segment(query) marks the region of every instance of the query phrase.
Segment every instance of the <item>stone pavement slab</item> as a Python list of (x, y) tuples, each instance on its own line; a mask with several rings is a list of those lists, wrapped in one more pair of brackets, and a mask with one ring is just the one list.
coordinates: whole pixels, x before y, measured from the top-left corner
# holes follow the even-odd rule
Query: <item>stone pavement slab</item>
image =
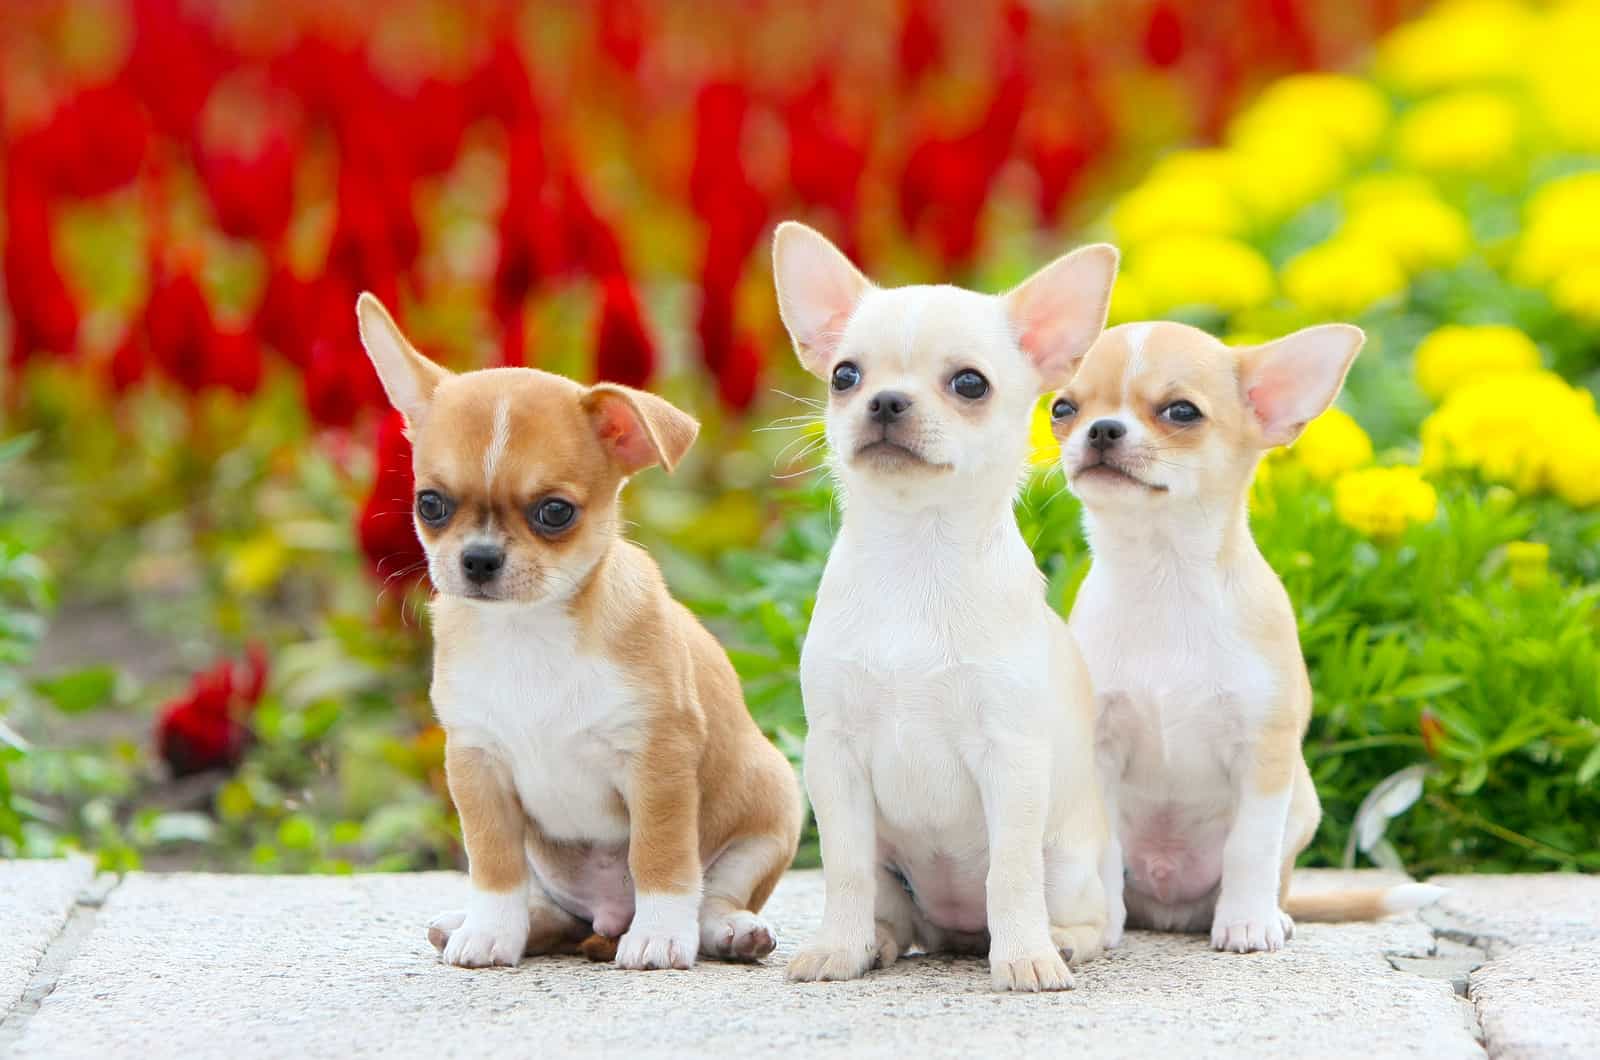
[(1438, 905), (1423, 914), (1439, 933), (1482, 949), (1488, 959), (1470, 975), (1468, 990), (1490, 1055), (1508, 1058), (1591, 1058), (1600, 1055), (1600, 878), (1576, 875), (1458, 876), (1432, 880), (1452, 890)]
[[(110, 893), (37, 1011), (7, 1018), (6, 1036), (16, 1057), (224, 1057), (351, 1056), (420, 1057), (792, 1054), (863, 1057), (1080, 1054), (1105, 1057), (1280, 1055), (1320, 1057), (1482, 1057), (1466, 1006), (1446, 982), (1395, 970), (1388, 954), (1429, 954), (1435, 935), (1415, 917), (1378, 924), (1306, 925), (1284, 953), (1246, 956), (1211, 953), (1203, 938), (1133, 934), (1121, 949), (1083, 968), (1075, 992), (1036, 997), (991, 994), (983, 961), (914, 957), (856, 983), (793, 985), (783, 980), (783, 962), (817, 925), (822, 905), (820, 874), (795, 871), (784, 880), (767, 909), (783, 937), (779, 952), (760, 967), (704, 963), (689, 972), (630, 973), (572, 958), (533, 958), (513, 970), (466, 971), (440, 965), (422, 933), (428, 917), (464, 899), (467, 881), (456, 873), (344, 877), (246, 877), (130, 874)], [(1339, 876), (1307, 874), (1306, 887), (1341, 883)]]
[(93, 864), (87, 857), (55, 861), (0, 861), (0, 939), (0, 1011), (9, 1011), (21, 999), (52, 940), (62, 931), (80, 892), (93, 878)]

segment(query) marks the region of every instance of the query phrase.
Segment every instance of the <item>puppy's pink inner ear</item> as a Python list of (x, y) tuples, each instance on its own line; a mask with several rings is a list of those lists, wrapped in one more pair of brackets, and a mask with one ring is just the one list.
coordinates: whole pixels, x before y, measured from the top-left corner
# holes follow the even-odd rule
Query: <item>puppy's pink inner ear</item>
[(597, 436), (624, 469), (631, 473), (658, 462), (659, 455), (654, 441), (630, 404), (621, 397), (603, 396), (597, 402), (594, 412)]

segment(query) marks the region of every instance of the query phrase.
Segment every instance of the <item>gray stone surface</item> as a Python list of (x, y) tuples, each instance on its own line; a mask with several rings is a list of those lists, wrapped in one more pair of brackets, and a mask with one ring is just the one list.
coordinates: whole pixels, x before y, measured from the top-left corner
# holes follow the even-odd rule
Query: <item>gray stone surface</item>
[(1576, 875), (1464, 876), (1433, 880), (1452, 889), (1450, 894), (1424, 916), (1437, 930), (1485, 949), (1490, 959), (1470, 974), (1468, 988), (1490, 1055), (1508, 1058), (1591, 1058), (1600, 1055), (1600, 878)]
[(462, 902), (466, 881), (454, 874), (336, 878), (130, 875), (111, 893), (53, 989), (14, 1032), (11, 1046), (18, 1057), (185, 1056), (257, 1057), (375, 1055), (390, 1057), (793, 1054), (865, 1057), (1080, 1054), (1106, 1057), (1279, 1055), (1342, 1057), (1481, 1057), (1465, 1007), (1446, 982), (1394, 970), (1386, 955), (1429, 953), (1434, 935), (1416, 918), (1378, 924), (1306, 925), (1284, 953), (1248, 956), (1213, 954), (1201, 938), (1134, 934), (1122, 949), (1082, 969), (1075, 992), (1040, 996), (993, 995), (982, 961), (915, 957), (857, 983), (792, 985), (783, 980), (783, 961), (816, 926), (822, 904), (819, 874), (799, 871), (784, 880), (768, 909), (783, 935), (780, 951), (763, 966), (702, 965), (689, 972), (628, 973), (570, 958), (534, 958), (514, 970), (468, 971), (441, 966), (423, 937), (423, 925), (432, 914)]
[(61, 931), (79, 893), (93, 878), (93, 864), (87, 857), (58, 861), (0, 861), (0, 939), (0, 1012), (10, 1011), (23, 995), (49, 944)]

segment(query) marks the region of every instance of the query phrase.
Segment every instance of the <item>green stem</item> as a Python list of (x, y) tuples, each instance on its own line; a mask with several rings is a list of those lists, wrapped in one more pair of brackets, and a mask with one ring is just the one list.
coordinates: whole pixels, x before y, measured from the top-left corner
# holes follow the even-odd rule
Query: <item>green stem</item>
[(1459, 808), (1438, 794), (1429, 794), (1426, 801), (1435, 808), (1443, 810), (1454, 819), (1509, 843), (1557, 861), (1569, 864), (1577, 860), (1577, 856), (1571, 852), (1563, 850), (1508, 829)]

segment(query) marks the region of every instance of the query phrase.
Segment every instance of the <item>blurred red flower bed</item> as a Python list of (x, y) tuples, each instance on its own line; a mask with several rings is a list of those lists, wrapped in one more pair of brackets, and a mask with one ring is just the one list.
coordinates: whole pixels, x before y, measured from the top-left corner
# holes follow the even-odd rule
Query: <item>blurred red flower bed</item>
[[(586, 363), (592, 376), (648, 386), (663, 363), (652, 291), (691, 276), (692, 347), (721, 405), (737, 414), (759, 395), (768, 357), (784, 347), (768, 297), (740, 293), (764, 280), (764, 236), (776, 219), (797, 214), (824, 226), (870, 266), (905, 250), (958, 277), (980, 257), (997, 188), (1021, 189), (1039, 227), (1065, 226), (1098, 177), (1175, 136), (1212, 134), (1252, 87), (1278, 72), (1339, 62), (1416, 5), (1402, 0), (1201, 0), (1082, 4), (857, 2), (671, 4), (662, 0), (600, 0), (594, 4), (245, 2), (217, 5), (165, 0), (42, 2), (4, 6), (5, 282), (14, 372), (38, 358), (73, 358), (119, 393), (143, 384), (253, 394), (270, 371), (294, 372), (311, 421), (328, 429), (365, 429), (385, 403), (354, 332), (353, 296), (369, 288), (406, 316), (442, 292), (472, 305), (471, 327), (427, 335), (461, 365), (542, 363), (536, 311), (543, 298), (580, 288), (595, 305)], [(143, 272), (130, 304), (106, 305), (69, 272), (61, 244), (62, 214), (99, 199), (120, 203), (136, 216)], [(378, 477), (357, 531), (380, 576), (415, 566), (404, 442), (392, 417), (378, 431)], [(491, 172), (464, 238), (441, 189), (479, 167)], [(223, 257), (247, 278), (218, 279)]]

